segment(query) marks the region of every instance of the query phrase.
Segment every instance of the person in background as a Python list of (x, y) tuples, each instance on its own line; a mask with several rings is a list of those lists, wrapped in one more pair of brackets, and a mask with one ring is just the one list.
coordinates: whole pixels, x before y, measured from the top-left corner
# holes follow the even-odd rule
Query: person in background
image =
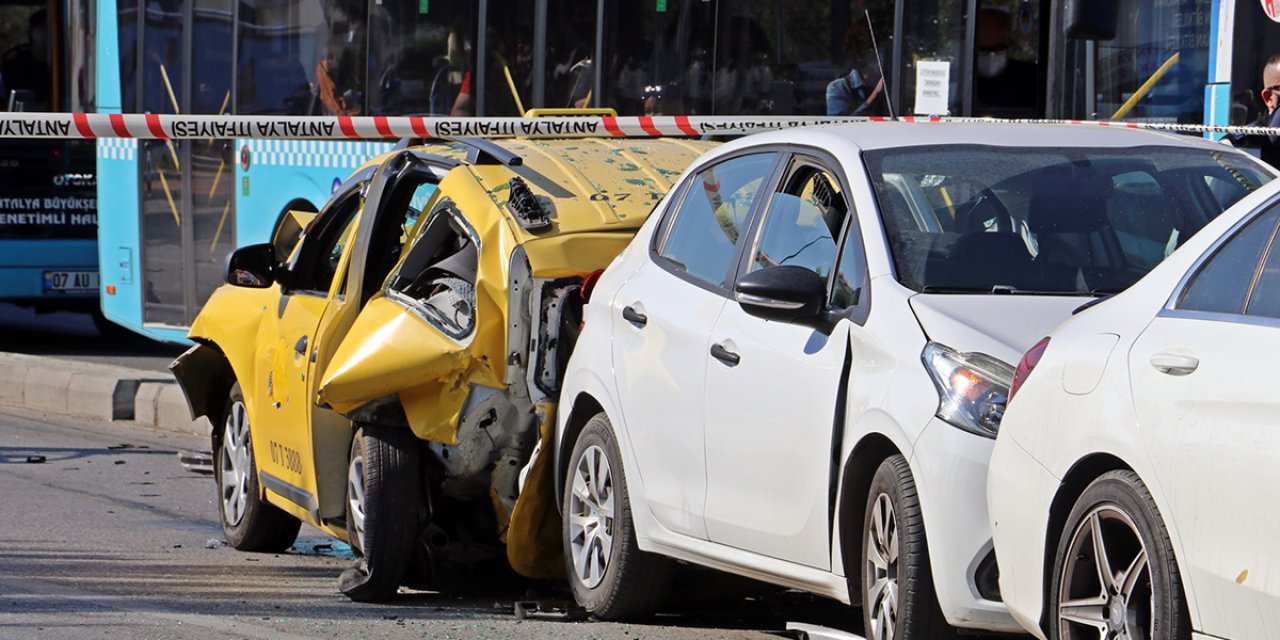
[(882, 77), (873, 87), (868, 87), (862, 76), (855, 68), (851, 68), (848, 73), (830, 82), (826, 89), (826, 112), (828, 116), (853, 116), (872, 115), (870, 111), (883, 90), (884, 84)]
[[(1280, 54), (1274, 54), (1264, 65), (1262, 75), (1262, 88), (1260, 94), (1264, 107), (1263, 113), (1249, 126), (1268, 127), (1280, 127)], [(1238, 146), (1254, 147), (1259, 149), (1261, 159), (1274, 167), (1280, 168), (1280, 136), (1274, 135), (1261, 136), (1233, 136), (1232, 141)]]
[(1013, 24), (1008, 8), (996, 6), (983, 6), (978, 12), (976, 41), (977, 47), (976, 92), (975, 111), (976, 115), (1016, 115), (1009, 111), (1033, 112), (1036, 104), (1036, 64), (1010, 57), (1010, 36)]
[(5, 53), (0, 73), (2, 78), (5, 92), (0, 109), (7, 108), (10, 100), (10, 93), (14, 91), (29, 92), (28, 99), (22, 103), (25, 111), (42, 111), (48, 109), (52, 86), (51, 70), (48, 62), (49, 54), (47, 23), (47, 14), (45, 9), (39, 9), (31, 14), (28, 20), (28, 42)]

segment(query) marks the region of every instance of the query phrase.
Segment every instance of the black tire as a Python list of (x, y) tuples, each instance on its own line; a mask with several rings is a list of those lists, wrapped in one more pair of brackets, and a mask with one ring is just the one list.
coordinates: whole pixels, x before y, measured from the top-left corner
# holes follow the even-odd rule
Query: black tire
[[(1124, 470), (1105, 473), (1089, 485), (1076, 502), (1067, 520), (1056, 551), (1046, 619), (1050, 637), (1057, 640), (1100, 635), (1098, 628), (1062, 620), (1059, 614), (1065, 602), (1104, 595), (1105, 604), (1083, 604), (1068, 611), (1073, 616), (1095, 617), (1110, 629), (1129, 624), (1130, 638), (1187, 640), (1192, 636), (1189, 615), (1178, 567), (1167, 531), (1149, 491), (1135, 473)], [(1099, 558), (1106, 559), (1112, 584), (1104, 585)], [(1103, 554), (1096, 554), (1095, 533), (1103, 540)]]
[(370, 425), (359, 428), (353, 438), (353, 450), (358, 448), (364, 459), (363, 469), (365, 522), (363, 540), (359, 544), (362, 555), (353, 566), (343, 572), (339, 580), (339, 589), (352, 600), (360, 602), (383, 602), (393, 597), (404, 579), (420, 524), (421, 490), (419, 468), (419, 441), (407, 427)]
[[(860, 540), (858, 593), (861, 602), (865, 636), (870, 640), (937, 639), (955, 637), (955, 631), (947, 622), (938, 604), (931, 571), (923, 519), (911, 470), (903, 455), (894, 455), (883, 461), (873, 476), (863, 517)], [(892, 557), (891, 547), (896, 547), (896, 557)], [(873, 548), (886, 550), (873, 554)], [(872, 586), (880, 585), (873, 595)]]
[[(575, 444), (568, 469), (562, 501), (564, 518), (562, 528), (567, 572), (574, 599), (589, 613), (600, 620), (626, 620), (652, 614), (662, 602), (671, 573), (672, 562), (667, 558), (642, 551), (638, 547), (621, 457), (609, 419), (601, 412), (588, 421)], [(589, 504), (599, 504), (612, 495), (612, 515), (600, 510), (595, 512), (595, 524), (589, 531), (599, 531), (604, 537), (591, 535), (587, 529), (579, 530), (573, 519), (575, 515), (593, 515)], [(589, 574), (584, 578), (575, 565), (574, 544), (583, 549), (578, 556), (596, 560), (583, 564)], [(587, 469), (593, 469), (593, 477), (599, 479), (593, 492), (585, 481)], [(605, 552), (605, 537), (612, 542)], [(605, 462), (608, 467), (599, 467), (599, 461)], [(608, 473), (597, 474), (602, 469)]]
[(218, 505), (225, 539), (230, 546), (240, 551), (280, 552), (289, 548), (297, 538), (301, 523), (298, 519), (262, 499), (252, 442), (250, 421), (239, 382), (231, 387), (223, 414), (221, 435), (217, 440), (214, 456), (214, 474), (219, 493)]

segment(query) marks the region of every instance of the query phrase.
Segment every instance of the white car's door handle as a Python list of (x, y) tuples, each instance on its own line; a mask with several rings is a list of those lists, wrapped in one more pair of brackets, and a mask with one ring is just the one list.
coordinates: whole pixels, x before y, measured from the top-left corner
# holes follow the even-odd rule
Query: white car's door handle
[(1188, 375), (1197, 369), (1200, 360), (1192, 356), (1183, 355), (1161, 352), (1152, 356), (1149, 363), (1157, 370), (1168, 375), (1179, 376)]

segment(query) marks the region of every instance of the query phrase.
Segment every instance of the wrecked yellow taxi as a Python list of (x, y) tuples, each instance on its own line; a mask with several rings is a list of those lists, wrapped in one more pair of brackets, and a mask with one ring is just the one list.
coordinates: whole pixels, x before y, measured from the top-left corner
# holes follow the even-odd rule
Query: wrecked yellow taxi
[(222, 525), (229, 545), (245, 551), (279, 551), (290, 547), (304, 522), (350, 543), (359, 560), (338, 579), (341, 590), (355, 601), (384, 601), (403, 584), (429, 585), (434, 571), (504, 554), (513, 569), (532, 578), (563, 576), (564, 567), (549, 457), (536, 455), (540, 446), (548, 451), (561, 376), (581, 326), (584, 280), (613, 261), (687, 166), (714, 143), (682, 140), (502, 140), (439, 141), (402, 145), (366, 164), (341, 186), (319, 214), (290, 213), (279, 225), (272, 243), (239, 248), (228, 260), (228, 282), (212, 295), (189, 331), (195, 345), (171, 366), (195, 415), (209, 417)]

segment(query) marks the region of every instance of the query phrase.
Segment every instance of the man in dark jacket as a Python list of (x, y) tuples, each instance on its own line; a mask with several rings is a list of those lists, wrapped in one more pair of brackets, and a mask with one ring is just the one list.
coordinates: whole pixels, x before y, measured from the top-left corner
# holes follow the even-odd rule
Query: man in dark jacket
[[(1271, 57), (1264, 66), (1262, 77), (1263, 85), (1261, 97), (1266, 109), (1250, 126), (1280, 127), (1280, 53)], [(1261, 159), (1274, 167), (1280, 168), (1280, 136), (1272, 134), (1267, 136), (1249, 136), (1235, 139), (1238, 146), (1259, 147)]]

